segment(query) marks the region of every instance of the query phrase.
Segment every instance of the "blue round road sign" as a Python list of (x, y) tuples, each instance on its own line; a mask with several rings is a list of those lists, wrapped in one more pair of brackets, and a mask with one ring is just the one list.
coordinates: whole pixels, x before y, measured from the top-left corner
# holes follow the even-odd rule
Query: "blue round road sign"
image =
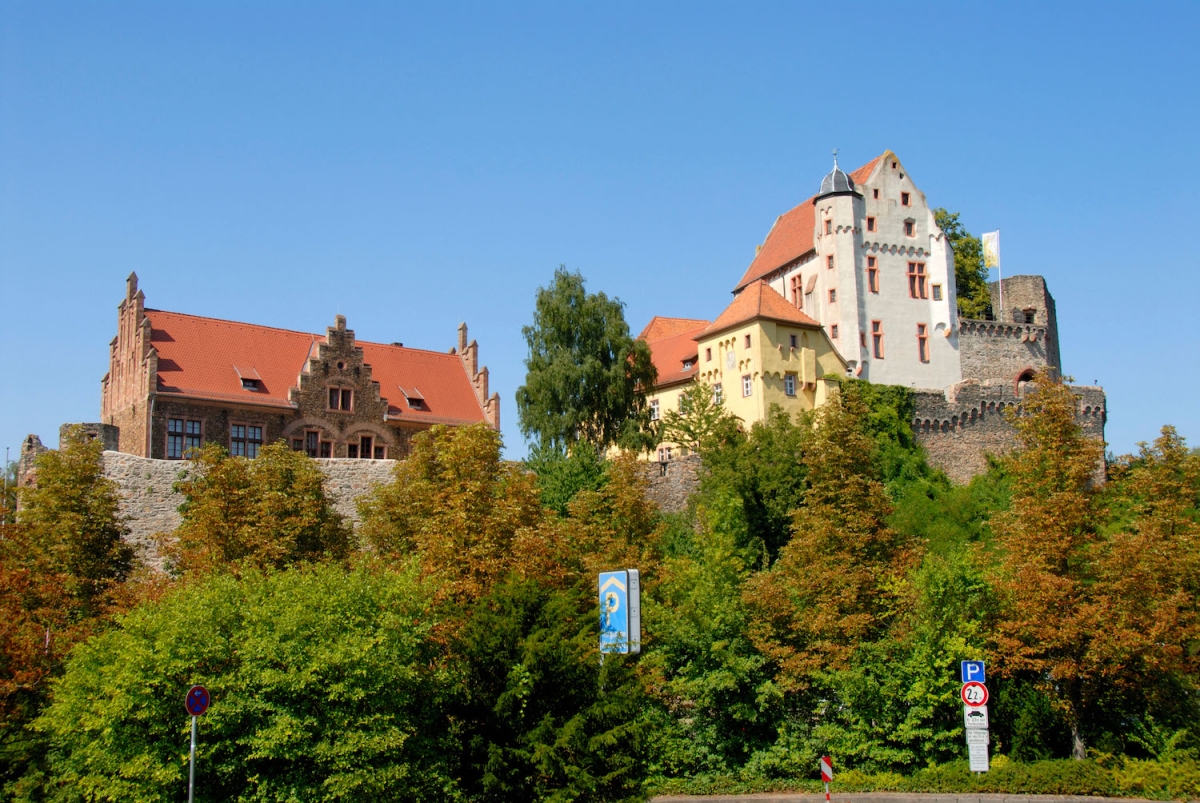
[(193, 716), (199, 716), (204, 714), (209, 706), (210, 698), (209, 692), (204, 686), (196, 685), (191, 688), (187, 694), (185, 701), (185, 705), (188, 712)]

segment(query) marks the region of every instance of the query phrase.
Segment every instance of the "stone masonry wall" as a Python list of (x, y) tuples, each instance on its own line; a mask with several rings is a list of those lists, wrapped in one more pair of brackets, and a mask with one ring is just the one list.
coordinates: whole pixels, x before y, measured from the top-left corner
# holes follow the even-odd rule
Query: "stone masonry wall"
[(1038, 325), (960, 319), (959, 325), (959, 349), (963, 380), (1007, 382), (1015, 386), (1018, 377), (1027, 369), (1040, 370), (1047, 368), (1059, 370), (1056, 346), (1051, 342), (1046, 328)]
[(698, 455), (692, 454), (687, 456), (674, 458), (665, 463), (647, 462), (643, 471), (649, 486), (648, 497), (665, 513), (676, 513), (686, 510), (689, 497), (698, 490), (701, 459)]
[[(1002, 456), (1015, 447), (1015, 432), (1007, 418), (1008, 409), (1022, 410), (1020, 390), (1008, 381), (985, 385), (969, 379), (943, 391), (916, 391), (913, 430), (917, 441), (924, 447), (930, 464), (943, 470), (955, 482), (964, 483), (987, 470), (987, 454)], [(1087, 434), (1103, 439), (1106, 419), (1106, 399), (1103, 389), (1096, 387), (1074, 386), (1070, 389), (1078, 398), (1077, 420)]]
[[(172, 532), (182, 522), (178, 509), (184, 498), (172, 489), (188, 466), (187, 461), (151, 459), (107, 450), (103, 455), (105, 474), (117, 484), (122, 501), (119, 513), (126, 517), (131, 531), (129, 539), (145, 563), (160, 569), (162, 562), (154, 540), (155, 534)], [(326, 476), (325, 488), (334, 508), (354, 526), (359, 523), (354, 501), (377, 485), (391, 481), (395, 460), (324, 459), (317, 463)]]

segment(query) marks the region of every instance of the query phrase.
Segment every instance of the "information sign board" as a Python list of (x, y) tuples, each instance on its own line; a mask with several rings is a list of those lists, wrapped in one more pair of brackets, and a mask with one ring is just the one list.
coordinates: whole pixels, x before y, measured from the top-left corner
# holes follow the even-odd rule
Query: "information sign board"
[(989, 725), (988, 710), (986, 705), (975, 707), (964, 707), (964, 724), (966, 729), (988, 729)]
[(989, 763), (988, 748), (986, 744), (968, 744), (969, 771), (974, 772), (987, 772), (989, 769)]
[(986, 683), (985, 670), (985, 666), (983, 661), (961, 661), (961, 683), (973, 682)]

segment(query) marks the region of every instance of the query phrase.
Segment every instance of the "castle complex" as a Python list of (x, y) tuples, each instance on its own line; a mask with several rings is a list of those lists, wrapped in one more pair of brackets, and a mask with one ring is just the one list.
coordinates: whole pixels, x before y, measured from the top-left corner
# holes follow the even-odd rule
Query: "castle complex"
[[(758, 300), (770, 296), (774, 310), (784, 303), (820, 329), (809, 337), (827, 342), (848, 375), (876, 383), (900, 385), (915, 390), (913, 430), (933, 463), (959, 482), (986, 470), (986, 454), (1001, 454), (1012, 448), (1013, 434), (1004, 411), (1020, 407), (1023, 386), (1038, 370), (1058, 375), (1061, 370), (1055, 303), (1041, 276), (1015, 276), (991, 285), (996, 320), (969, 320), (958, 316), (953, 251), (924, 196), (895, 154), (888, 151), (849, 175), (836, 166), (822, 181), (818, 193), (779, 217), (735, 288), (733, 310), (747, 294)], [(697, 361), (700, 370), (685, 378), (723, 387), (722, 368), (732, 368), (742, 396), (759, 398), (758, 405), (725, 405), (748, 424), (760, 419), (771, 402), (792, 413), (812, 408), (812, 399), (772, 390), (771, 383), (793, 390), (802, 379), (794, 362), (790, 368), (754, 356), (762, 350), (750, 336), (726, 344), (739, 352), (731, 361), (706, 372), (706, 320), (655, 318), (641, 335), (650, 346), (661, 377), (650, 404), (677, 398), (683, 386), (676, 361)], [(1080, 425), (1102, 440), (1106, 399), (1101, 388), (1077, 387)], [(687, 321), (695, 347), (680, 348), (678, 331), (666, 338), (660, 321)], [(814, 376), (822, 380), (834, 363), (824, 359)], [(667, 444), (658, 456), (665, 459), (674, 445)], [(786, 348), (787, 343), (766, 342), (768, 348)]]

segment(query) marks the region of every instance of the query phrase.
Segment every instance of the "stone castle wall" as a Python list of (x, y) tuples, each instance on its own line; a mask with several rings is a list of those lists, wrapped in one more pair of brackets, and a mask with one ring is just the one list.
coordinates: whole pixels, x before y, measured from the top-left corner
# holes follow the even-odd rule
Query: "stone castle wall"
[[(137, 549), (141, 558), (151, 566), (162, 567), (154, 535), (173, 531), (182, 522), (178, 509), (184, 499), (173, 487), (189, 466), (185, 461), (153, 459), (112, 451), (104, 451), (103, 455), (105, 475), (117, 484), (121, 500), (120, 514), (126, 518), (130, 531), (129, 540)], [(359, 521), (354, 501), (376, 486), (390, 481), (396, 460), (320, 459), (317, 463), (326, 476), (325, 489), (335, 510), (356, 527)]]
[[(970, 379), (942, 391), (916, 391), (913, 430), (917, 441), (924, 447), (930, 464), (943, 470), (955, 482), (964, 483), (987, 470), (987, 455), (1002, 456), (1015, 447), (1015, 432), (1007, 417), (1009, 410), (1022, 411), (1021, 388), (1005, 381), (986, 385)], [(1106, 420), (1105, 393), (1100, 387), (1074, 386), (1070, 390), (1078, 397), (1077, 420), (1087, 434), (1103, 440)]]
[(689, 497), (699, 489), (699, 474), (702, 463), (700, 456), (693, 454), (685, 456), (676, 457), (664, 463), (656, 462), (648, 462), (644, 463), (643, 475), (649, 485), (647, 495), (664, 513), (676, 513), (686, 511)]

